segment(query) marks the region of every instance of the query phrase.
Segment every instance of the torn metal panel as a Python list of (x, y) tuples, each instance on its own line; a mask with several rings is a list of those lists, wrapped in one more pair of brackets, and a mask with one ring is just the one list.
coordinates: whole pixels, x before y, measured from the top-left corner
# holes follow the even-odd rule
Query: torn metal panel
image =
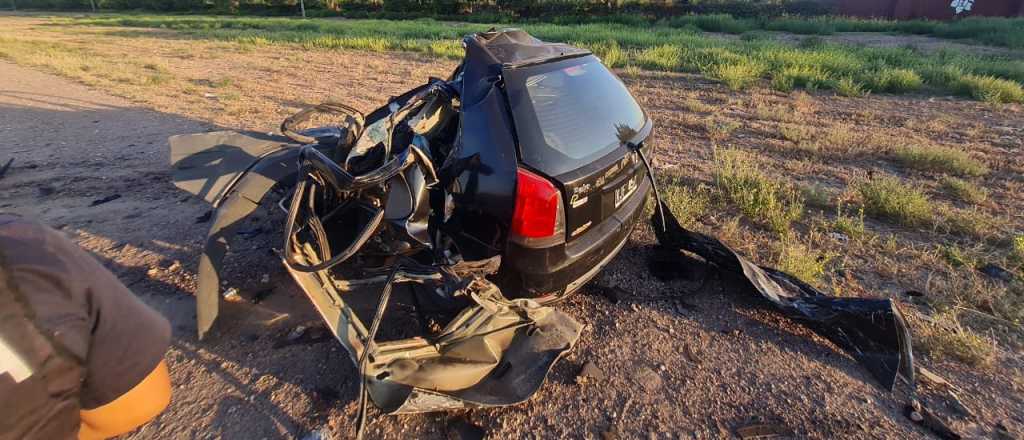
[(660, 246), (672, 251), (687, 251), (697, 254), (726, 272), (741, 276), (753, 289), (787, 315), (799, 321), (845, 350), (865, 366), (886, 389), (892, 390), (898, 374), (914, 384), (913, 358), (909, 331), (904, 318), (895, 303), (890, 299), (840, 298), (828, 296), (809, 285), (785, 273), (769, 268), (756, 265), (713, 237), (684, 229), (667, 206), (659, 202), (659, 207), (651, 219)]

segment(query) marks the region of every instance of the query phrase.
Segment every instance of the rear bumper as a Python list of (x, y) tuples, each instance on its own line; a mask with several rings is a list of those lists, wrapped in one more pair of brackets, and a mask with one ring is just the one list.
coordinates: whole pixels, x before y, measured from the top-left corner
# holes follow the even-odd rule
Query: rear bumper
[(520, 296), (535, 298), (543, 302), (556, 300), (576, 290), (596, 275), (625, 246), (630, 234), (642, 215), (644, 204), (650, 192), (650, 182), (645, 178), (636, 192), (615, 214), (571, 242), (546, 248), (527, 248), (510, 242), (503, 257), (501, 281), (506, 292), (518, 292)]

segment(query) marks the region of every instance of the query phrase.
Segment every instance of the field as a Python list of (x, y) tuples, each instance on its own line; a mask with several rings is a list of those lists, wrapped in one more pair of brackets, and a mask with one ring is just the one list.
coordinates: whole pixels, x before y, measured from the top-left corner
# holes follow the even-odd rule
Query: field
[[(873, 92), (900, 93), (928, 92), (960, 95), (993, 103), (1024, 102), (1024, 61), (1018, 56), (969, 54), (950, 50), (926, 52), (906, 47), (858, 47), (830, 43), (820, 38), (804, 38), (797, 44), (779, 41), (764, 32), (751, 32), (757, 23), (770, 30), (787, 30), (794, 26), (783, 20), (760, 22), (732, 20), (724, 16), (683, 16), (648, 26), (614, 23), (571, 25), (536, 23), (523, 25), (526, 30), (545, 40), (570, 42), (589, 48), (600, 55), (606, 64), (625, 69), (701, 73), (738, 91), (766, 78), (774, 89), (787, 92), (796, 88), (833, 90), (845, 96), (858, 96)], [(456, 24), (426, 20), (404, 21), (370, 20), (300, 20), (277, 18), (244, 18), (228, 19), (216, 17), (117, 16), (106, 18), (66, 20), (60, 24), (83, 24), (176, 29), (194, 38), (230, 41), (255, 46), (281, 44), (312, 48), (340, 48), (377, 51), (409, 51), (450, 58), (461, 57), (460, 37), (468, 33), (489, 29), (489, 24)], [(832, 34), (834, 29), (870, 29), (899, 30), (898, 26), (880, 26), (886, 22), (812, 19), (800, 23), (825, 23), (818, 29), (804, 29), (801, 33)], [(1008, 38), (1020, 38), (1022, 21), (990, 19), (974, 27), (986, 30), (976, 35), (996, 34)], [(725, 39), (705, 34), (702, 30), (742, 33), (739, 39)], [(970, 33), (942, 32), (936, 30), (937, 35), (958, 36)], [(1019, 47), (1006, 41), (1004, 46)]]
[[(992, 435), (996, 422), (1019, 426), (1024, 384), (1024, 154), (1024, 59), (1019, 44), (982, 37), (976, 41), (935, 38), (967, 35), (948, 30), (910, 31), (882, 21), (872, 30), (934, 35), (930, 37), (879, 34), (886, 44), (850, 45), (852, 24), (836, 20), (812, 37), (793, 35), (800, 26), (741, 20), (732, 28), (690, 19), (644, 27), (612, 23), (569, 25), (531, 23), (522, 26), (539, 38), (573, 42), (591, 48), (616, 70), (656, 123), (656, 161), (670, 206), (687, 226), (714, 235), (761, 264), (777, 267), (838, 296), (891, 297), (899, 301), (912, 326), (920, 362), (967, 391), (960, 396), (977, 411), (976, 419), (955, 421), (965, 431), (972, 422), (982, 436)], [(127, 99), (139, 106), (216, 127), (273, 131), (281, 119), (303, 104), (335, 97), (366, 111), (431, 76), (446, 76), (461, 55), (457, 37), (489, 25), (422, 21), (256, 19), (158, 16), (0, 17), (0, 59), (56, 74)], [(902, 421), (898, 405), (874, 412), (862, 408), (851, 432), (832, 424), (779, 416), (805, 436), (903, 437), (924, 435)], [(662, 316), (672, 305), (596, 306), (593, 294), (571, 301), (568, 310), (597, 316), (592, 324), (620, 325), (606, 318), (620, 309), (641, 321), (622, 324), (639, 336), (655, 328), (688, 328), (686, 321)], [(634, 273), (653, 237), (649, 228), (635, 232), (628, 249), (598, 281), (641, 292), (654, 281)], [(684, 416), (654, 414), (653, 426), (675, 428), (740, 410), (715, 404)], [(702, 299), (700, 303), (733, 319), (756, 321), (759, 334), (778, 323), (763, 312), (738, 312), (743, 307)], [(572, 436), (544, 417), (517, 428), (497, 421), (499, 410), (480, 416), (500, 426), (500, 435), (515, 436), (534, 430)], [(710, 324), (717, 330), (694, 333), (710, 353), (729, 325)], [(510, 411), (514, 419), (548, 412), (543, 406)], [(719, 390), (749, 396), (767, 390), (761, 381), (757, 387)], [(592, 356), (609, 355), (607, 348), (591, 345), (580, 349)], [(843, 408), (865, 404), (858, 396), (833, 404)], [(875, 423), (871, 417), (882, 418), (881, 433), (855, 425)], [(747, 349), (781, 349), (760, 339)], [(609, 332), (599, 329), (583, 334), (590, 341)], [(663, 347), (651, 349), (669, 357), (679, 355)], [(582, 409), (582, 420), (604, 420)], [(811, 410), (825, 404), (796, 400)], [(426, 424), (409, 416), (396, 423)], [(680, 286), (660, 286), (661, 291), (680, 291)], [(692, 318), (703, 325), (718, 317)], [(643, 426), (626, 429), (644, 436)], [(544, 395), (558, 406), (566, 400)], [(400, 429), (388, 424), (384, 434)], [(594, 399), (607, 404), (606, 393)]]

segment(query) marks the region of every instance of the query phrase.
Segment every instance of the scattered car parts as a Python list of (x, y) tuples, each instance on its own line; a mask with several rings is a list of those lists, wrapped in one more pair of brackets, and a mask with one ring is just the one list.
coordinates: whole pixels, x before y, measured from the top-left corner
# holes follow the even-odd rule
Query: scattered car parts
[[(659, 202), (652, 222), (663, 250), (693, 252), (726, 272), (744, 277), (760, 295), (851, 353), (890, 390), (898, 373), (914, 383), (910, 337), (900, 312), (890, 300), (829, 297), (785, 273), (755, 265), (714, 238), (682, 228), (657, 194), (657, 184), (643, 147), (653, 125), (622, 83), (587, 50), (542, 42), (517, 29), (474, 34), (465, 38), (466, 57), (447, 80), (433, 79), (366, 115), (342, 103), (329, 102), (305, 109), (284, 121), (280, 136), (226, 131), (171, 137), (170, 142), (175, 185), (210, 202), (215, 208), (198, 270), (197, 325), (200, 339), (210, 331), (219, 311), (220, 266), (241, 223), (263, 205), (277, 203), (285, 212), (282, 261), (360, 370), (360, 427), (364, 426), (368, 400), (389, 414), (507, 405), (525, 401), (539, 388), (553, 364), (577, 342), (583, 327), (570, 316), (548, 305), (582, 286), (621, 250), (639, 219), (650, 191)], [(410, 337), (391, 336), (414, 329), (383, 324), (394, 303), (410, 304), (423, 329)], [(338, 120), (335, 126), (302, 129), (317, 114)], [(598, 106), (595, 99), (612, 101)]]

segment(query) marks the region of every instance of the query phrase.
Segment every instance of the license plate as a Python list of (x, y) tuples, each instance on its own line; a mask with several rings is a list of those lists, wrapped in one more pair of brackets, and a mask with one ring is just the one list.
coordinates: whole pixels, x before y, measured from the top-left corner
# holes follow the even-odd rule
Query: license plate
[(632, 195), (636, 190), (638, 186), (638, 175), (634, 175), (625, 182), (625, 183), (614, 190), (614, 205), (616, 209)]

